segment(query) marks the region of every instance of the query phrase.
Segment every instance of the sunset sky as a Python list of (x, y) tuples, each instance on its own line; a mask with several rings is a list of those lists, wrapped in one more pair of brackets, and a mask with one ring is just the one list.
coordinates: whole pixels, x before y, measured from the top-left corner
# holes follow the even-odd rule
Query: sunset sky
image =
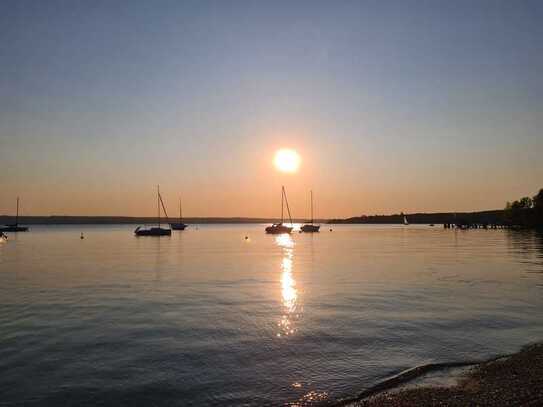
[[(154, 216), (156, 210), (155, 191), (159, 183), (169, 212), (176, 213), (178, 195), (182, 194), (185, 216), (279, 216), (281, 187), (284, 183), (294, 217), (308, 216), (309, 190), (313, 189), (318, 217), (344, 217), (364, 214), (425, 211), (463, 211), (503, 208), (505, 201), (536, 193), (543, 183), (543, 1), (358, 1), (210, 1), (116, 1), (1, 1), (0, 6), (0, 214), (14, 213), (16, 195), (21, 196), (23, 214)], [(296, 173), (279, 173), (273, 165), (274, 152), (282, 147), (296, 149), (302, 160)]]

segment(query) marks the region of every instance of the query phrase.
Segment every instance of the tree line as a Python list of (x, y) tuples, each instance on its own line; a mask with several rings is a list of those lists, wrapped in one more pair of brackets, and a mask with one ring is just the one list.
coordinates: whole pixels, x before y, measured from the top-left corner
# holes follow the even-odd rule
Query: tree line
[[(508, 227), (531, 228), (539, 228), (543, 229), (543, 189), (541, 189), (538, 194), (532, 197), (524, 197), (518, 200), (511, 202), (507, 202), (505, 209), (463, 213), (456, 213), (452, 212), (442, 213), (419, 213), (405, 214), (409, 223), (420, 224), (445, 224), (468, 225), (472, 224), (487, 225), (500, 225)], [(403, 223), (404, 213), (399, 214), (385, 215), (364, 215), (343, 219), (332, 219), (328, 222), (339, 224), (345, 223), (350, 224), (399, 224)]]
[(541, 189), (534, 197), (524, 197), (518, 200), (511, 202), (507, 202), (504, 212), (504, 217), (509, 224), (525, 227), (530, 227), (543, 228), (543, 189)]

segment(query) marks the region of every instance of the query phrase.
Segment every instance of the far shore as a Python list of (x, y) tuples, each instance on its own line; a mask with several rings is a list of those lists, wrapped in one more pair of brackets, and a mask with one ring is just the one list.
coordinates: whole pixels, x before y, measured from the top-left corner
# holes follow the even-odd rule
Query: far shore
[[(543, 343), (537, 343), (525, 347), (517, 353), (474, 364), (470, 362), (447, 364), (429, 365), (407, 371), (365, 391), (356, 397), (338, 402), (337, 406), (361, 407), (436, 406), (465, 406), (469, 405), (486, 406), (543, 406)], [(470, 366), (456, 379), (457, 383), (453, 385), (434, 386), (418, 385), (414, 382), (433, 368), (451, 369), (451, 367)]]
[[(157, 217), (137, 217), (115, 216), (70, 216), (55, 215), (51, 216), (19, 216), (18, 223), (22, 225), (82, 225), (86, 224), (93, 225), (136, 224), (153, 224), (157, 223)], [(275, 223), (280, 221), (279, 219), (271, 218), (228, 217), (184, 217), (183, 222), (189, 224), (246, 224)], [(11, 224), (15, 222), (15, 217), (2, 215), (0, 218), (0, 225), (7, 224)], [(177, 222), (179, 218), (174, 217), (168, 218), (161, 218), (160, 222), (164, 224), (172, 222)], [(296, 219), (292, 218), (293, 223), (303, 223), (308, 221), (305, 219)], [(315, 223), (327, 223), (329, 220), (321, 219), (315, 219)]]
[[(503, 219), (503, 210), (495, 210), (491, 211), (462, 213), (417, 213), (407, 214), (377, 215), (340, 219), (330, 219), (322, 218), (314, 219), (315, 223), (330, 224), (404, 224), (404, 215), (411, 224), (436, 224), (453, 223), (457, 220), (465, 219), (473, 222), (500, 223)], [(24, 215), (18, 217), (17, 223), (27, 225), (100, 224), (149, 224), (157, 222), (157, 217), (107, 216), (52, 215), (48, 216), (40, 215)], [(184, 217), (183, 222), (191, 224), (212, 224), (223, 223), (228, 224), (251, 223), (273, 223), (280, 222), (280, 218), (250, 217)], [(0, 215), (0, 225), (16, 223), (15, 215)], [(307, 218), (296, 217), (291, 220), (295, 223), (309, 222)], [(168, 223), (168, 221), (178, 221), (176, 216), (168, 218), (161, 218), (161, 223)], [(285, 218), (284, 223), (291, 222)]]

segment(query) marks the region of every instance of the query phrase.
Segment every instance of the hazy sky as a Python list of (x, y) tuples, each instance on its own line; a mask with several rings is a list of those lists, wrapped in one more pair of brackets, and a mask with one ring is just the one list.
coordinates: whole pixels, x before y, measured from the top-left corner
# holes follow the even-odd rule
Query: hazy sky
[[(159, 182), (169, 211), (176, 212), (178, 194), (182, 194), (186, 216), (278, 216), (280, 208), (280, 185), (284, 182), (294, 216), (308, 215), (308, 189), (315, 190), (317, 216), (338, 217), (377, 213), (487, 209), (503, 207), (505, 201), (536, 193), (543, 184), (543, 1), (285, 1), (46, 1), (0, 1), (0, 213), (13, 213), (17, 194), (25, 214), (154, 215), (156, 186)], [(272, 166), (273, 153), (280, 147), (295, 147), (303, 158), (298, 174), (279, 174)]]

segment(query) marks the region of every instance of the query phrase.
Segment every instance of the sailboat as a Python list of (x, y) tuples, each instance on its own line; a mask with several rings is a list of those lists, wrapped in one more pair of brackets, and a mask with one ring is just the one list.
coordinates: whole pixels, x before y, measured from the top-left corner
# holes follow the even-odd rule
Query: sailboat
[(24, 232), (28, 231), (28, 227), (19, 226), (18, 224), (19, 208), (19, 197), (17, 197), (17, 203), (16, 216), (15, 223), (13, 224), (7, 225), (0, 227), (0, 232)]
[(181, 197), (179, 200), (179, 222), (177, 223), (170, 223), (170, 226), (172, 230), (183, 230), (188, 226), (182, 222), (182, 210)]
[(319, 232), (320, 226), (321, 225), (314, 225), (313, 206), (313, 194), (311, 189), (310, 193), (311, 205), (311, 220), (309, 224), (305, 224), (301, 227), (301, 231), (307, 233), (312, 233)]
[(403, 218), (403, 224), (405, 225), (409, 225), (409, 223), (405, 215)]
[[(285, 233), (290, 234), (293, 228), (292, 225), (292, 219), (288, 203), (284, 186), (282, 186), (281, 207), (281, 222), (273, 224), (265, 228), (266, 233), (273, 234), (283, 234)], [(287, 209), (291, 226), (286, 226), (283, 224), (284, 212), (284, 206), (285, 202)]]
[(157, 196), (158, 218), (157, 227), (143, 228), (140, 226), (137, 227), (134, 232), (136, 236), (171, 236), (171, 229), (161, 228), (160, 220), (161, 206), (167, 218), (167, 214), (160, 194), (159, 186), (157, 186)]

